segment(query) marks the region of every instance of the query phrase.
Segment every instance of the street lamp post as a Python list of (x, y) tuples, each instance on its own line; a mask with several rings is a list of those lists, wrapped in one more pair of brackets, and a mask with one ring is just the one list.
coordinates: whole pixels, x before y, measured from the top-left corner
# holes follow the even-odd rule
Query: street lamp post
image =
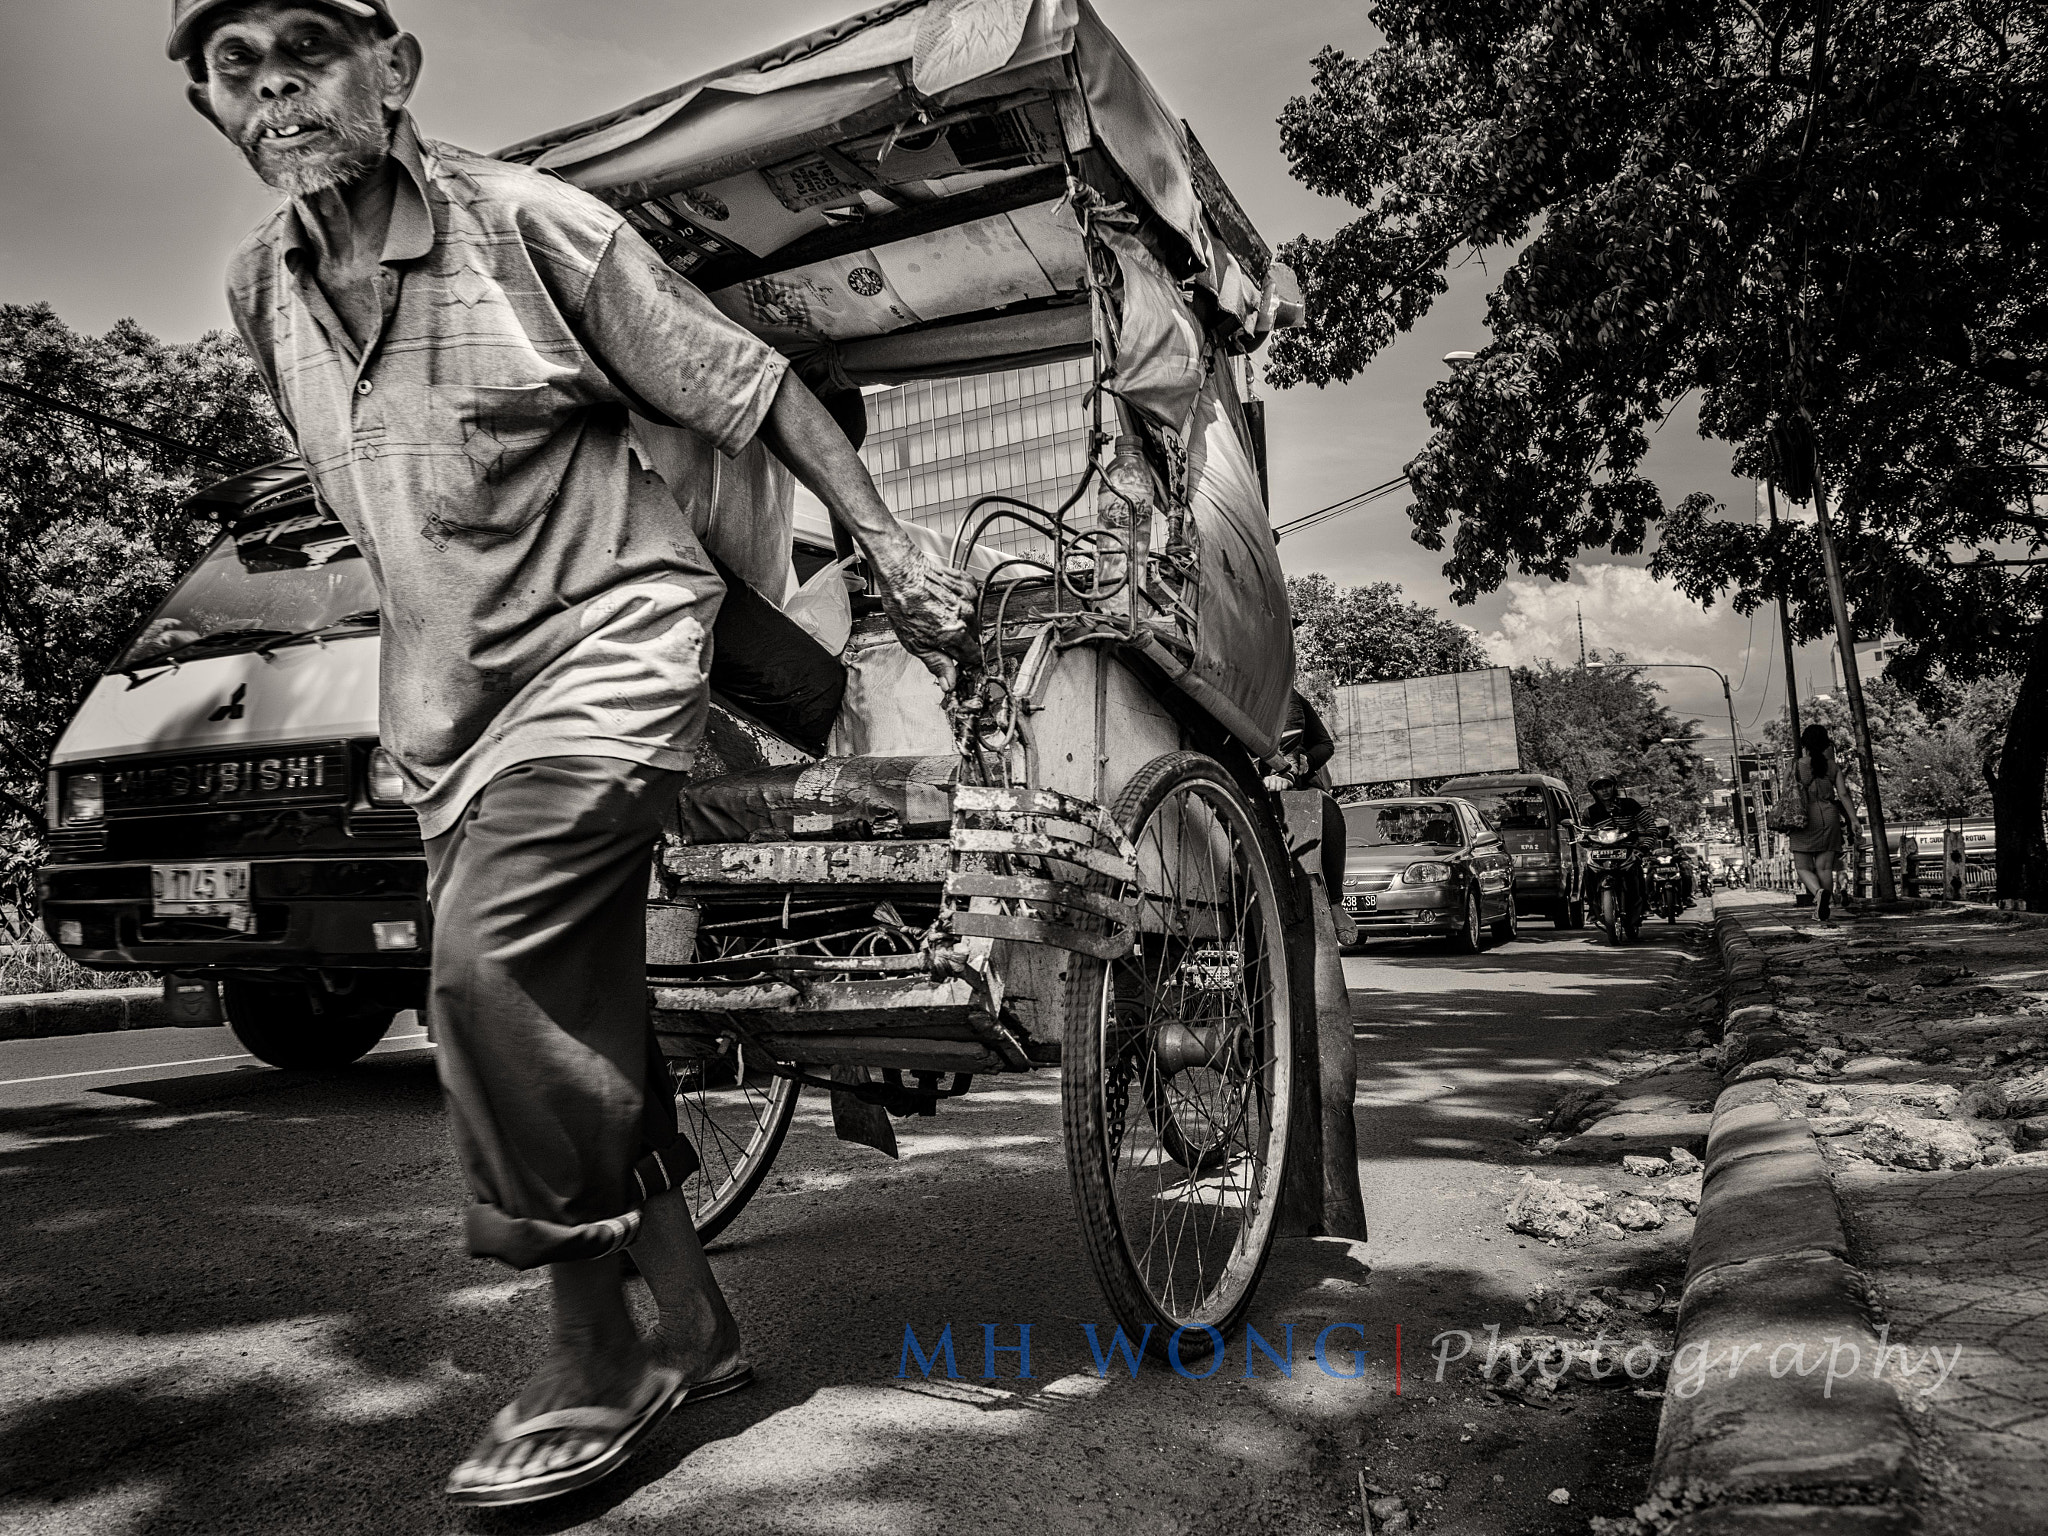
[(1764, 857), (1760, 832), (1753, 841), (1743, 807), (1743, 779), (1741, 767), (1741, 741), (1732, 702), (1732, 691), (1728, 678), (1719, 669), (1705, 663), (1647, 663), (1594, 661), (1587, 663), (1588, 669), (1608, 669), (1631, 670), (1654, 668), (1707, 670), (1718, 678), (1722, 686), (1731, 732), (1731, 765), (1733, 769), (1734, 808), (1737, 836), (1746, 853), (1752, 846), (1759, 861)]

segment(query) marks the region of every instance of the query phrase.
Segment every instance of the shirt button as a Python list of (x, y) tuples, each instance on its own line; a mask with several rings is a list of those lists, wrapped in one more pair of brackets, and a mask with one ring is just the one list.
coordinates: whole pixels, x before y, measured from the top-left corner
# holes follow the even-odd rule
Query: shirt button
[(361, 396), (367, 396), (372, 393), (374, 387), (372, 381), (365, 379), (356, 384), (356, 393)]

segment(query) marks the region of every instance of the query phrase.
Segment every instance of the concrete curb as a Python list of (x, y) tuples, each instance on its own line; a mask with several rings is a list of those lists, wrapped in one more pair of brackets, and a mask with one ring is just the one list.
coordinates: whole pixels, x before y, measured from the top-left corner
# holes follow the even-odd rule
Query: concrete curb
[[(1839, 1203), (1810, 1127), (1777, 1104), (1766, 1079), (1734, 1084), (1717, 1098), (1653, 1470), (1652, 1524), (1673, 1536), (1753, 1536), (1766, 1531), (1908, 1533), (1919, 1527), (1910, 1502), (1918, 1477), (1909, 1418), (1894, 1389), (1874, 1368), (1881, 1351), (1866, 1279), (1853, 1267)], [(1765, 958), (1733, 912), (1718, 912), (1713, 924), (1724, 968), (1724, 1037), (1769, 1027)]]
[(171, 1026), (160, 987), (143, 988), (87, 989), (41, 994), (0, 996), (0, 1042)]

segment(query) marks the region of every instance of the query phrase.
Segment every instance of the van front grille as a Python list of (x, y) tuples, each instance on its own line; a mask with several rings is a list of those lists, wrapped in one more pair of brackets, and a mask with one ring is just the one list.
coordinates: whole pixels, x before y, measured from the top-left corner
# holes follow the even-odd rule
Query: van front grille
[(350, 812), (348, 823), (350, 834), (363, 838), (419, 840), (420, 828), (416, 813), (408, 806), (395, 809), (361, 809)]
[(60, 863), (101, 858), (107, 851), (107, 832), (105, 824), (72, 830), (57, 830), (49, 833), (47, 839), (51, 861)]

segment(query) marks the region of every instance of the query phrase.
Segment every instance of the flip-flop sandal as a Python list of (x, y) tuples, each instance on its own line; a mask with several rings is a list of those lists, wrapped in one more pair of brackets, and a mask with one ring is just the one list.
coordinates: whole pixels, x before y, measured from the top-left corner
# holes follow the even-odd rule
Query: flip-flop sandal
[[(499, 1412), (486, 1432), (484, 1447), (455, 1469), (444, 1488), (444, 1495), (453, 1503), (472, 1506), (498, 1506), (538, 1501), (580, 1489), (602, 1479), (624, 1463), (638, 1444), (696, 1389), (683, 1382), (679, 1372), (666, 1368), (651, 1368), (632, 1406), (624, 1409), (589, 1406), (553, 1410), (519, 1421), (511, 1403)], [(609, 1435), (609, 1441), (596, 1454), (580, 1462), (495, 1484), (459, 1481), (464, 1470), (515, 1440), (567, 1429), (598, 1431)], [(746, 1383), (740, 1380), (729, 1385), (698, 1384), (728, 1390)]]
[(752, 1364), (743, 1361), (733, 1370), (720, 1377), (710, 1379), (685, 1387), (678, 1406), (690, 1404), (741, 1389), (752, 1384), (755, 1378)]

